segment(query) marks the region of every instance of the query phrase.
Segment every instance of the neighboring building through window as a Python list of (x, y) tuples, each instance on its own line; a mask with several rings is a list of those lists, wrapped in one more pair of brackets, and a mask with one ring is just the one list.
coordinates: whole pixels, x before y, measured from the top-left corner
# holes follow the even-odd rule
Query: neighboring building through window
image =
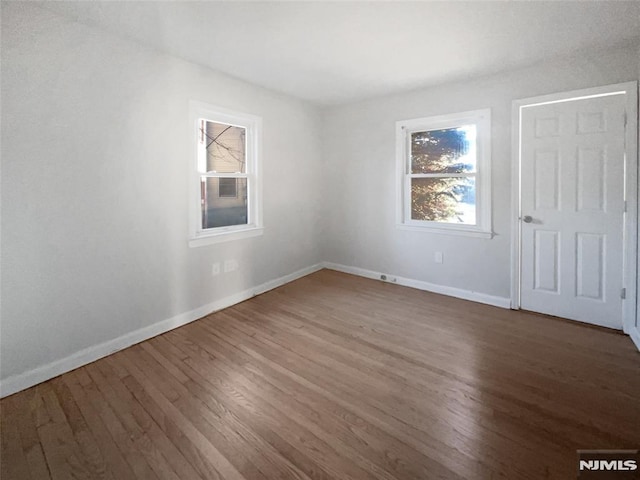
[(485, 236), (491, 236), (490, 174), (490, 109), (397, 122), (397, 140), (399, 184), (398, 207), (398, 225), (403, 228), (444, 233), (458, 233)]
[(234, 178), (220, 178), (218, 186), (218, 196), (228, 198), (238, 198), (238, 193), (237, 189), (238, 185), (238, 179)]
[(194, 189), (193, 210), (191, 222), (191, 245), (194, 246), (261, 234), (258, 155), (260, 118), (198, 103), (191, 102), (191, 119), (195, 128), (195, 157), (194, 185), (197, 181), (199, 189)]
[[(213, 121), (201, 118), (199, 128), (198, 157), (200, 167), (202, 228), (207, 229), (237, 225), (246, 225), (248, 221), (248, 211), (246, 155), (246, 128)], [(240, 195), (237, 194), (237, 186), (240, 182)]]

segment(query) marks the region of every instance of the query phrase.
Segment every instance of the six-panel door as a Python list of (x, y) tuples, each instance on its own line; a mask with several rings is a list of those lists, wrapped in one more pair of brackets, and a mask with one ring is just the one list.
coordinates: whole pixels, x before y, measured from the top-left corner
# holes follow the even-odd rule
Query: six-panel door
[(529, 223), (521, 222), (521, 308), (615, 328), (622, 327), (621, 290), (622, 286), (624, 185), (624, 94), (598, 97), (522, 108), (521, 125), (521, 215), (533, 217)]

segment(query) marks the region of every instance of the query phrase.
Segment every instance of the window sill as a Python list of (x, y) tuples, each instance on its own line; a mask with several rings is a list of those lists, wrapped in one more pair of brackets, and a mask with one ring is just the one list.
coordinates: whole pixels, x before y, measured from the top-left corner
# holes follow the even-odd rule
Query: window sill
[(251, 227), (241, 230), (231, 230), (207, 234), (197, 237), (189, 239), (189, 248), (197, 247), (221, 243), (231, 241), (254, 237), (262, 235), (264, 231), (264, 227)]
[(449, 235), (474, 237), (491, 239), (494, 235), (493, 232), (481, 230), (468, 229), (464, 228), (447, 227), (424, 226), (401, 224), (396, 224), (397, 229), (425, 233), (431, 233)]

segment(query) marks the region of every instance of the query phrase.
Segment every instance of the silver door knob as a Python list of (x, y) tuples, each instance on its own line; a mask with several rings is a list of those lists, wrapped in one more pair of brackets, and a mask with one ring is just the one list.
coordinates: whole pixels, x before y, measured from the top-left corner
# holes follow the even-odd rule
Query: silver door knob
[(526, 223), (530, 223), (534, 220), (533, 219), (531, 216), (527, 215), (522, 218), (522, 220)]

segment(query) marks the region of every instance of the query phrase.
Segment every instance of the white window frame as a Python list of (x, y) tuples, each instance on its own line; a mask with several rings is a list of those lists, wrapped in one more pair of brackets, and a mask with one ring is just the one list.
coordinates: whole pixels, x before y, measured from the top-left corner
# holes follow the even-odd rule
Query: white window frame
[[(239, 112), (201, 102), (191, 101), (189, 105), (189, 139), (191, 146), (191, 159), (189, 163), (189, 182), (190, 186), (189, 199), (189, 247), (195, 247), (263, 235), (262, 213), (261, 146), (262, 119), (257, 116)], [(246, 133), (246, 172), (242, 174), (224, 174), (210, 175), (216, 177), (247, 178), (247, 224), (203, 229), (202, 224), (201, 201), (201, 176), (206, 173), (200, 166), (198, 147), (200, 119), (244, 128)]]
[[(396, 225), (399, 229), (432, 233), (474, 236), (484, 238), (492, 238), (491, 209), (491, 110), (487, 108), (478, 110), (406, 120), (396, 122), (396, 144), (397, 200)], [(411, 133), (454, 128), (472, 124), (476, 125), (477, 159), (475, 176), (476, 180), (476, 225), (470, 225), (411, 219), (411, 178), (415, 176), (411, 174), (410, 141), (411, 143)], [(447, 174), (447, 177), (465, 176), (467, 175)]]

